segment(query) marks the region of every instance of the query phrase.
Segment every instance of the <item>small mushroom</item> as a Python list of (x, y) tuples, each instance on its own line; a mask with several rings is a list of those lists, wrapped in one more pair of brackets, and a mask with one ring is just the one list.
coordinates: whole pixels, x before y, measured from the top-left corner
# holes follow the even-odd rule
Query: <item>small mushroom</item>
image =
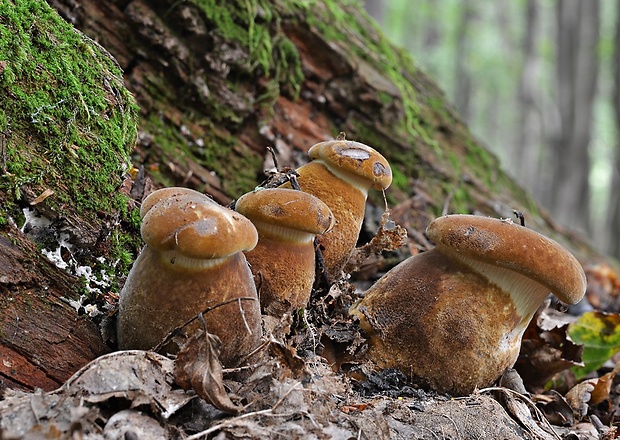
[[(223, 207), (197, 191), (185, 188), (168, 188), (153, 192), (143, 202), (141, 209), (141, 233), (146, 245), (134, 263), (120, 296), (117, 330), (119, 349), (153, 349), (172, 331), (182, 326), (201, 312), (214, 307), (204, 315), (207, 331), (218, 336), (222, 342), (220, 359), (225, 366), (235, 366), (258, 345), (261, 334), (260, 308), (252, 275), (242, 251), (253, 249), (259, 237), (253, 224), (239, 213)], [(198, 325), (198, 321), (182, 330), (188, 336)]]
[(323, 201), (332, 211), (336, 219), (336, 224), (331, 231), (317, 238), (323, 249), (323, 255), (327, 272), (331, 277), (338, 277), (345, 265), (358, 239), (364, 217), (366, 200), (369, 188), (384, 190), (391, 184), (392, 174), (389, 164), (383, 156), (372, 148), (362, 143), (340, 139), (315, 144), (308, 152), (311, 161), (297, 170), (299, 174), (298, 181), (301, 190), (314, 195)]
[(259, 238), (257, 246), (246, 254), (259, 289), (260, 302), (264, 312), (277, 317), (293, 310), (306, 307), (315, 277), (315, 252), (313, 240), (317, 234), (322, 234), (330, 230), (334, 224), (334, 217), (328, 206), (316, 197), (304, 192), (286, 188), (274, 188), (257, 190), (241, 196), (236, 203), (235, 209), (253, 222), (258, 232)]
[(585, 294), (586, 278), (580, 263), (565, 249), (554, 241), (532, 230), (509, 221), (470, 215), (451, 215), (438, 218), (427, 227), (427, 236), (437, 244), (435, 248), (406, 260), (388, 272), (369, 289), (361, 300), (350, 309), (350, 313), (360, 318), (360, 325), (370, 338), (368, 357), (381, 368), (397, 368), (427, 388), (458, 395), (470, 394), (475, 388), (488, 386), (516, 362), (523, 333), (535, 312), (550, 292), (566, 303), (576, 304)]

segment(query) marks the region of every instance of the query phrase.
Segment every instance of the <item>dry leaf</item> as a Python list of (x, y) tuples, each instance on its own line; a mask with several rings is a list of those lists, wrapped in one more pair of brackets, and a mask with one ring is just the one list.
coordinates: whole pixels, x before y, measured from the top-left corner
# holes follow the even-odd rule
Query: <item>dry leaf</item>
[(619, 364), (617, 364), (613, 371), (606, 374), (595, 380), (594, 388), (591, 393), (591, 399), (590, 403), (593, 405), (597, 405), (607, 399), (608, 399), (610, 393), (614, 378), (618, 370)]
[(36, 205), (44, 201), (45, 199), (54, 194), (54, 193), (51, 189), (47, 188), (42, 193), (29, 203), (32, 206)]
[(582, 365), (581, 358), (583, 351), (583, 346), (576, 344), (569, 339), (567, 331), (569, 323), (575, 319), (569, 315), (558, 312), (549, 307), (548, 300), (537, 318), (531, 321), (523, 337), (520, 353), (514, 368), (518, 371), (528, 389), (541, 387), (555, 375), (569, 368)]
[(523, 396), (520, 396), (519, 393), (511, 392), (506, 391), (502, 391), (502, 396), (505, 408), (512, 416), (516, 420), (535, 438), (541, 440), (555, 440), (558, 438), (549, 432), (542, 426), (546, 426), (547, 429), (551, 429), (547, 421), (541, 426), (540, 422), (533, 418), (528, 403), (535, 411), (536, 409), (533, 403)]
[(368, 404), (364, 403), (362, 404), (357, 404), (343, 405), (339, 410), (346, 414), (357, 412), (360, 412), (364, 410), (368, 407)]
[(396, 224), (390, 218), (390, 212), (388, 210), (383, 213), (380, 227), (376, 233), (368, 243), (358, 248), (354, 249), (345, 268), (345, 273), (351, 273), (360, 270), (360, 268), (371, 256), (379, 254), (384, 251), (393, 251), (405, 245), (407, 237), (407, 231), (402, 227)]
[(192, 389), (201, 397), (222, 411), (238, 415), (245, 407), (233, 403), (223, 384), (223, 369), (218, 357), (219, 349), (221, 342), (215, 335), (200, 330), (192, 336), (179, 352), (174, 367), (174, 380), (183, 389)]
[(60, 432), (63, 436), (56, 438), (68, 438), (76, 422), (75, 417), (79, 415), (79, 421), (83, 426), (84, 434), (88, 434), (87, 426), (96, 427), (95, 421), (100, 417), (98, 407), (93, 404), (115, 399), (123, 399), (129, 401), (131, 407), (146, 405), (155, 414), (166, 420), (195, 397), (183, 391), (172, 388), (172, 374), (173, 362), (169, 359), (154, 352), (137, 351), (121, 351), (102, 356), (89, 363), (77, 372), (60, 388), (50, 393), (39, 392), (32, 394), (14, 392), (11, 396), (6, 394), (0, 404), (0, 431), (6, 436), (28, 437), (31, 432)]
[(541, 395), (541, 394), (532, 396), (532, 400), (536, 402), (538, 407), (543, 411), (550, 423), (557, 426), (573, 426), (575, 422), (574, 413), (573, 409), (562, 395), (551, 389), (550, 394)]
[(591, 393), (594, 389), (594, 385), (589, 379), (576, 385), (567, 392), (565, 397), (567, 401), (576, 413), (579, 420), (587, 415), (588, 409), (588, 404), (591, 399)]
[(134, 410), (124, 410), (114, 414), (106, 423), (103, 434), (106, 440), (135, 438), (138, 439), (154, 439), (158, 438), (162, 439), (167, 437), (166, 431), (156, 420), (141, 412)]

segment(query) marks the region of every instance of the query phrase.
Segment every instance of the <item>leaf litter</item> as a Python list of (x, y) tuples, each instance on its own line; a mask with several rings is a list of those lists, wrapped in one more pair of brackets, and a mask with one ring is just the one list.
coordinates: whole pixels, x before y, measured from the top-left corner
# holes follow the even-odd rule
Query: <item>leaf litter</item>
[[(546, 303), (527, 330), (517, 368), (521, 367), (521, 375), (463, 398), (454, 398), (419, 389), (401, 372), (394, 370), (375, 372), (359, 360), (366, 347), (366, 340), (345, 312), (358, 295), (348, 275), (329, 286), (324, 284), (316, 286), (307, 309), (301, 314), (287, 315), (280, 320), (264, 316), (264, 338), (260, 354), (250, 368), (223, 369), (218, 359), (219, 340), (202, 329), (192, 336), (175, 357), (167, 357), (153, 352), (123, 351), (102, 356), (85, 366), (56, 391), (28, 393), (7, 390), (0, 402), (0, 438), (67, 438), (100, 439), (124, 438), (219, 439), (399, 439), (475, 438), (588, 440), (620, 438), (616, 428), (620, 398), (617, 366), (602, 365), (596, 377), (577, 380), (571, 368), (581, 364), (581, 348), (568, 337), (569, 320)], [(369, 244), (355, 252), (347, 273), (353, 273), (375, 254), (401, 247), (406, 234), (383, 214), (379, 231)]]

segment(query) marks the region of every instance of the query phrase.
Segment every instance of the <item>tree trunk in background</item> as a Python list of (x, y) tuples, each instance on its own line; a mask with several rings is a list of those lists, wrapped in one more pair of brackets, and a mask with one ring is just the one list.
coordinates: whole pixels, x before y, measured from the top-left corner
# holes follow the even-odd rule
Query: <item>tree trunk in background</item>
[(600, 19), (600, 4), (598, 0), (557, 0), (556, 64), (556, 93), (562, 128), (558, 137), (554, 139), (550, 162), (554, 163), (552, 183), (546, 198), (552, 211), (558, 220), (570, 227), (590, 232), (589, 210), (590, 196), (588, 179), (590, 166), (588, 151), (591, 136), (593, 104), (598, 76), (597, 46), (599, 37)]
[(468, 64), (469, 52), (469, 40), (468, 35), (471, 30), (476, 15), (474, 7), (471, 0), (463, 0), (461, 14), (457, 25), (456, 38), (455, 81), (454, 102), (457, 109), (467, 123), (471, 118), (472, 77)]
[(607, 224), (609, 235), (607, 252), (620, 259), (620, 2), (617, 2), (616, 8), (616, 29), (614, 49), (614, 57), (613, 70), (614, 86), (613, 105), (615, 113), (616, 131), (616, 143), (612, 168), (612, 174), (611, 185), (609, 193)]
[[(516, 127), (516, 118), (506, 118), (506, 108), (516, 109), (517, 93), (513, 87), (506, 87), (507, 82), (500, 74), (494, 73), (492, 82), (481, 78), (486, 73), (477, 68), (473, 77), (473, 87), (475, 96), (484, 103), (484, 109), (476, 109), (476, 114), (472, 116), (474, 121), (478, 120), (476, 133), (489, 145), (491, 150), (500, 156), (504, 164), (509, 164), (507, 171), (513, 176), (517, 176), (513, 167), (513, 163), (508, 156), (512, 150), (509, 148), (516, 143), (517, 130), (510, 127)], [(497, 57), (497, 64), (508, 66), (513, 65), (521, 52), (521, 47), (515, 39), (515, 31), (518, 26), (518, 21), (514, 19), (519, 10), (515, 3), (509, 0), (500, 0), (488, 5), (489, 12), (485, 14), (497, 36), (495, 45), (499, 41), (500, 48)], [(474, 26), (472, 40), (477, 34), (478, 26)], [(481, 121), (480, 115), (484, 115)]]
[(539, 82), (540, 78), (541, 62), (538, 50), (538, 42), (541, 34), (540, 17), (540, 0), (528, 0), (525, 19), (526, 25), (523, 44), (523, 67), (518, 94), (518, 103), (520, 124), (517, 143), (513, 149), (511, 159), (514, 166), (512, 170), (522, 184), (534, 192), (539, 173), (540, 159), (540, 145), (542, 138), (542, 120)]

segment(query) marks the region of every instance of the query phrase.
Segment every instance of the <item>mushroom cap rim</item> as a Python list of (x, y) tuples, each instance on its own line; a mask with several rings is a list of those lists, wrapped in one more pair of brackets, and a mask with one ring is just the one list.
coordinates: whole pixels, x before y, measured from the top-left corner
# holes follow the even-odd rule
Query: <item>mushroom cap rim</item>
[(261, 188), (245, 194), (238, 199), (234, 208), (240, 213), (255, 222), (314, 234), (323, 234), (332, 229), (335, 223), (335, 218), (329, 207), (317, 197), (309, 193), (297, 190), (285, 188)]
[(162, 252), (174, 251), (190, 259), (215, 259), (225, 257), (239, 252), (253, 249), (258, 241), (258, 234), (253, 224), (242, 215), (219, 204), (200, 192), (188, 188), (174, 187), (155, 191), (145, 198), (142, 205), (148, 208), (141, 210), (142, 218), (141, 235), (146, 244), (155, 251)]
[(545, 286), (561, 301), (570, 304), (575, 304), (583, 298), (586, 288), (586, 278), (582, 266), (572, 254), (557, 242), (535, 231), (508, 220), (465, 214), (454, 214), (440, 217), (431, 222), (426, 230), (427, 235), (436, 245), (438, 250), (472, 259), (514, 271), (530, 278)]
[(363, 179), (369, 182), (371, 187), (377, 190), (385, 190), (391, 185), (392, 179), (392, 173), (390, 165), (383, 155), (373, 148), (369, 146), (359, 142), (348, 140), (333, 140), (316, 143), (308, 151), (308, 156), (312, 159), (320, 159), (329, 165)]

